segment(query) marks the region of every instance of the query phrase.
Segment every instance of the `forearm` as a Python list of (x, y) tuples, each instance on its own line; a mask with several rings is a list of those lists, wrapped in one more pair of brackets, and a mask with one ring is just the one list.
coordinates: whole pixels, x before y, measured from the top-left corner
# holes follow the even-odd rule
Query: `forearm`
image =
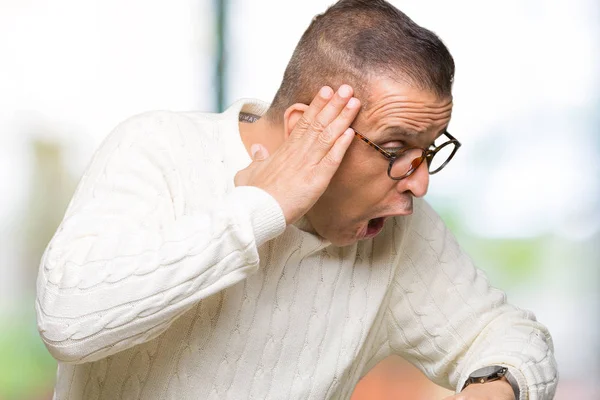
[(40, 333), (50, 351), (57, 359), (67, 362), (87, 362), (107, 356), (159, 335), (180, 315), (202, 299), (239, 281), (258, 267), (257, 247), (285, 230), (285, 219), (277, 202), (263, 190), (248, 187), (228, 188), (218, 149), (190, 120), (175, 113), (154, 112), (136, 116), (119, 125), (100, 147), (82, 179), (60, 226), (45, 252), (38, 274), (36, 308)]
[(467, 377), (482, 366), (498, 365), (507, 366), (518, 381), (521, 388), (521, 398), (538, 399), (550, 399), (555, 391), (557, 380), (557, 372), (553, 354), (553, 344), (547, 329), (535, 319), (532, 313), (521, 310), (507, 303), (504, 293), (490, 286), (484, 274), (475, 268), (433, 211), (423, 202), (423, 208), (419, 210), (405, 240), (406, 250), (402, 253), (395, 279), (388, 315), (390, 344), (393, 351), (401, 355), (416, 365), (438, 384), (460, 391)]
[(536, 321), (532, 313), (521, 310), (507, 312), (497, 317), (475, 337), (461, 362), (460, 377), (456, 388), (457, 392), (461, 390), (468, 376), (474, 371), (485, 366), (498, 365), (507, 367), (512, 381), (517, 384), (520, 395), (519, 399), (542, 400), (553, 398), (558, 378), (553, 346), (551, 337), (545, 326)]
[(87, 217), (87, 229), (81, 228), (77, 216), (68, 221), (50, 244), (42, 261), (38, 279), (37, 309), (39, 330), (51, 353), (59, 360), (70, 362), (86, 362), (101, 358), (152, 338), (164, 331), (175, 318), (202, 299), (243, 279), (258, 268), (257, 247), (266, 240), (280, 233), (286, 226), (274, 200), (256, 188), (236, 188), (219, 207), (201, 215), (180, 218), (160, 231), (156, 229), (126, 229), (110, 223), (91, 224)]

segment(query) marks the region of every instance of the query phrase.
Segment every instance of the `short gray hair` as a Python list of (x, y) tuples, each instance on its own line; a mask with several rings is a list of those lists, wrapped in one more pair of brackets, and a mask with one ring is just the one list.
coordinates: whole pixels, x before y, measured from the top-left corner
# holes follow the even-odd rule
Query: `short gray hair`
[(371, 77), (389, 76), (393, 79), (401, 79), (420, 89), (431, 91), (441, 97), (451, 96), (455, 68), (452, 56), (440, 39), (432, 32), (418, 25), (402, 12), (384, 0), (340, 0), (321, 14), (316, 16), (299, 41), (285, 71), (282, 82), (266, 115), (267, 119), (273, 122), (280, 123), (287, 108), (296, 103), (309, 104), (322, 86), (327, 85), (335, 89), (345, 82), (355, 88), (355, 96), (364, 101), (368, 96), (366, 85)]

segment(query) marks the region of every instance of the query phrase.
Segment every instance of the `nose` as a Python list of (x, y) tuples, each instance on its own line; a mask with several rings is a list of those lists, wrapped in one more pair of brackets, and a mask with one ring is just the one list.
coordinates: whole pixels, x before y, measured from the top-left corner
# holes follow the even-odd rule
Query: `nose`
[(425, 196), (428, 190), (429, 181), (429, 177), (428, 166), (425, 160), (411, 175), (399, 181), (397, 187), (400, 192), (410, 191), (413, 195), (415, 197), (419, 198)]

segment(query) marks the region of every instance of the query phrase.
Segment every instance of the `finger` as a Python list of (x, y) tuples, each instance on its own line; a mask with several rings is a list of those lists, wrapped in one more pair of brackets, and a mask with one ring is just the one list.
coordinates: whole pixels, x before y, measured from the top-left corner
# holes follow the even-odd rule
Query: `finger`
[(356, 117), (360, 109), (360, 101), (355, 98), (351, 98), (339, 114), (318, 137), (317, 140), (313, 141), (309, 149), (310, 158), (315, 162), (320, 162), (320, 160), (328, 154), (334, 144), (338, 139), (350, 126)]
[(327, 104), (333, 96), (334, 92), (332, 88), (328, 86), (324, 86), (319, 90), (318, 94), (314, 97), (306, 111), (304, 112), (303, 119), (309, 124), (313, 122), (316, 117)]
[(339, 167), (347, 150), (352, 142), (355, 135), (353, 128), (347, 128), (344, 132), (335, 142), (323, 159), (319, 165), (320, 173), (329, 179), (333, 176)]
[[(352, 97), (353, 93), (353, 89), (349, 85), (343, 84), (327, 104), (323, 108), (316, 117), (312, 124), (315, 134), (319, 134), (325, 130), (329, 125), (342, 111)], [(343, 133), (343, 129), (340, 133), (339, 134)]]
[(260, 144), (252, 144), (250, 151), (251, 149), (252, 160), (255, 161), (262, 161), (266, 159), (269, 155), (268, 151), (265, 147)]
[(241, 186), (245, 186), (248, 180), (248, 171), (249, 170), (246, 169), (238, 171), (234, 177), (234, 184), (236, 187)]
[(446, 397), (445, 397), (441, 400), (455, 400), (456, 398), (456, 396), (455, 395), (451, 395)]

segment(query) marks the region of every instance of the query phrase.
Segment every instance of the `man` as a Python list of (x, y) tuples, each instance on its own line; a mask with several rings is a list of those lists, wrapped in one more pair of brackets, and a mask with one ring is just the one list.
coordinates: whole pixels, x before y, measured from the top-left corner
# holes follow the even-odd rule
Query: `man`
[(552, 399), (558, 379), (550, 334), (531, 314), (507, 304), (503, 293), (490, 287), (482, 273), (474, 268), (433, 210), (421, 199), (427, 192), (429, 174), (440, 171), (461, 145), (447, 130), (452, 108), (453, 59), (439, 39), (384, 1), (342, 0), (314, 19), (295, 50), (279, 90), (270, 106), (258, 101), (239, 101), (223, 114), (153, 112), (137, 116), (121, 124), (101, 146), (84, 175), (62, 223), (48, 247), (39, 270), (37, 307), (39, 330), (50, 352), (59, 360), (56, 399), (349, 399), (358, 380), (383, 358), (397, 353), (419, 367), (430, 379), (459, 393), (452, 399)]

